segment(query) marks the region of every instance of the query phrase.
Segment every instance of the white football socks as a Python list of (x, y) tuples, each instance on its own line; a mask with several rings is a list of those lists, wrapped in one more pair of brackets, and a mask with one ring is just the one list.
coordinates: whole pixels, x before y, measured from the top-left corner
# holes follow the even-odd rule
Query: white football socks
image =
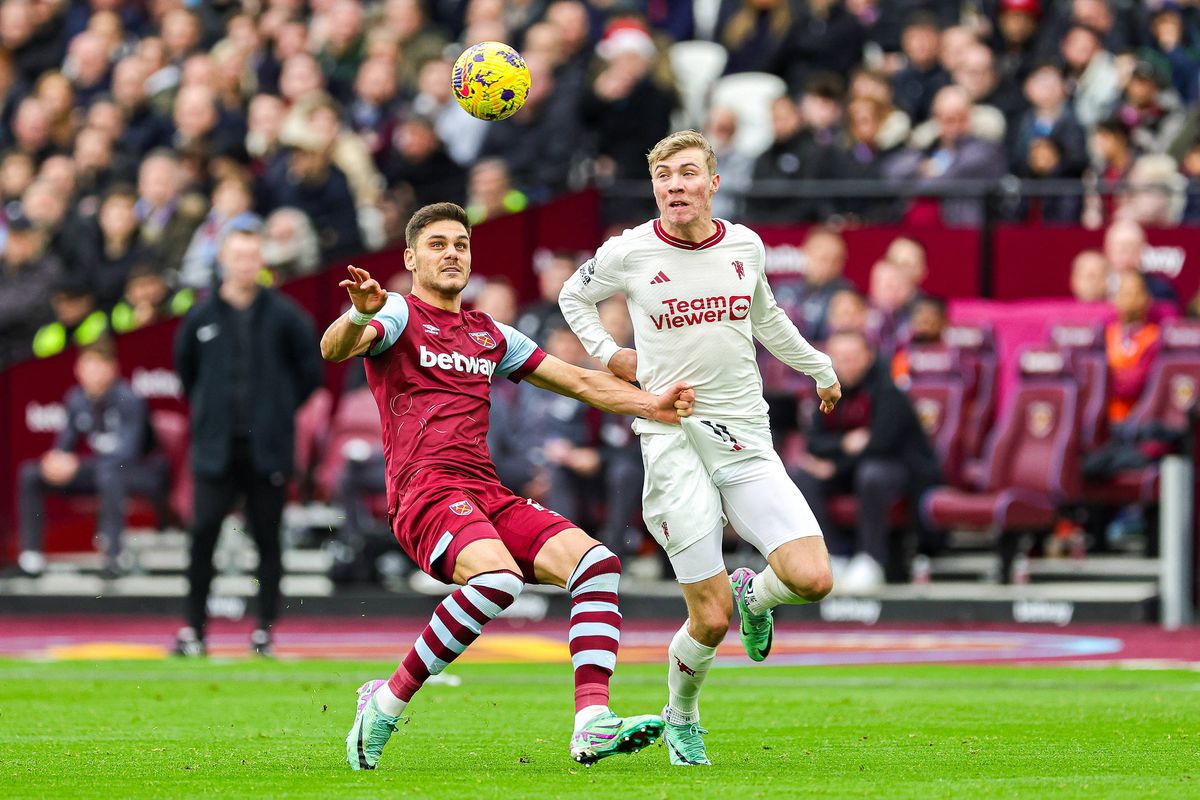
[(779, 605), (805, 604), (811, 602), (792, 592), (779, 578), (769, 566), (753, 578), (747, 588), (744, 597), (748, 610), (753, 614), (762, 614)]
[(698, 700), (701, 687), (718, 649), (700, 644), (689, 634), (686, 622), (673, 638), (669, 650), (668, 682), (669, 692), (669, 702), (663, 719), (670, 724), (687, 724), (699, 721)]
[(577, 733), (585, 725), (593, 719), (601, 714), (610, 711), (609, 707), (604, 705), (590, 705), (581, 709), (575, 714), (574, 729)]
[(406, 701), (402, 700), (393, 693), (388, 683), (385, 682), (377, 689), (373, 695), (377, 706), (381, 712), (389, 716), (399, 716), (403, 712), (407, 705)]

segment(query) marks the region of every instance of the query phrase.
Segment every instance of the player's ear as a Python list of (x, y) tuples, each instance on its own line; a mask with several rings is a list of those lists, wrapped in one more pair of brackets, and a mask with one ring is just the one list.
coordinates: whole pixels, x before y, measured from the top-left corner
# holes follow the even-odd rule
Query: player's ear
[(408, 271), (413, 272), (415, 271), (415, 252), (410, 248), (406, 248), (403, 255), (405, 267)]
[(711, 191), (715, 193), (718, 189), (720, 184), (720, 174), (714, 174), (712, 178)]

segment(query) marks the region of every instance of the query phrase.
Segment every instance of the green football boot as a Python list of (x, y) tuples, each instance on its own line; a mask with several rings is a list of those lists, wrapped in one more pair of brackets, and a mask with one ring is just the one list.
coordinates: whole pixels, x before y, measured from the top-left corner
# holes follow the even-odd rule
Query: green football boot
[(353, 770), (368, 770), (375, 769), (383, 748), (397, 728), (397, 724), (401, 717), (384, 715), (379, 709), (373, 697), (374, 691), (387, 682), (382, 680), (371, 680), (358, 688), (358, 705), (354, 723), (347, 736), (347, 761)]
[(570, 747), (571, 757), (577, 762), (588, 765), (607, 757), (623, 753), (633, 754), (654, 743), (663, 732), (664, 724), (660, 717), (652, 715), (642, 715), (622, 718), (609, 711), (595, 717), (572, 736)]
[[(712, 765), (706, 754), (706, 750), (702, 735), (709, 733), (696, 722), (685, 724), (674, 724), (666, 722), (664, 739), (669, 752), (671, 766), (691, 766)], [(667, 718), (667, 709), (664, 707), (663, 718)]]
[(773, 638), (773, 616), (771, 610), (758, 614), (751, 613), (746, 605), (745, 594), (756, 573), (747, 567), (737, 568), (730, 578), (731, 588), (740, 619), (739, 634), (746, 653), (751, 660), (761, 662), (770, 654)]

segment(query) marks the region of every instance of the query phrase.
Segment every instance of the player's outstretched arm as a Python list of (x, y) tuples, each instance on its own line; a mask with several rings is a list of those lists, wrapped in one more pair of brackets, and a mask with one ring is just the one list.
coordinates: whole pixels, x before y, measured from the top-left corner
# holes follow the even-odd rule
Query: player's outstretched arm
[(535, 386), (577, 399), (606, 412), (641, 417), (668, 423), (677, 423), (679, 418), (691, 415), (695, 397), (694, 391), (689, 384), (680, 381), (663, 394), (655, 395), (637, 388), (608, 372), (580, 368), (551, 356), (547, 356), (525, 380)]
[(354, 308), (336, 319), (323, 334), (320, 345), (322, 357), (329, 361), (340, 362), (367, 351), (376, 336), (376, 330), (360, 318), (359, 323), (351, 319), (355, 311), (363, 315), (373, 315), (382, 309), (387, 300), (388, 294), (367, 271), (351, 265), (347, 267), (349, 277), (338, 284), (347, 290)]

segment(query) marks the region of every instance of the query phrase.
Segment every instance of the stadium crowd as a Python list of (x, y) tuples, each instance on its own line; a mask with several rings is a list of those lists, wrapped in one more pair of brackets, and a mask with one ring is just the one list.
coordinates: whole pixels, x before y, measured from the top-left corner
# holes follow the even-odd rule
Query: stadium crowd
[[(910, 347), (941, 340), (947, 309), (921, 291), (926, 259), (916, 240), (897, 238), (861, 293), (842, 277), (847, 250), (839, 226), (905, 220), (977, 226), (986, 208), (974, 197), (940, 196), (965, 181), (1068, 181), (1069, 192), (1008, 191), (993, 212), (1035, 224), (1068, 223), (1108, 229), (1104, 251), (1082, 253), (1073, 268), (1072, 289), (1080, 303), (1118, 302), (1115, 314), (1137, 333), (1114, 334), (1110, 363), (1132, 377), (1115, 382), (1126, 410), (1143, 388), (1161, 320), (1184, 313), (1186, 301), (1154, 277), (1135, 279), (1146, 227), (1200, 221), (1200, 12), (1196, 3), (1101, 0), (647, 0), (437, 0), (216, 2), (85, 0), (0, 1), (0, 367), (183, 314), (219, 282), (218, 247), (230, 231), (262, 227), (266, 282), (279, 282), (399, 241), (409, 213), (426, 202), (463, 202), (475, 222), (518, 211), (570, 189), (645, 179), (645, 152), (680, 123), (702, 125), (718, 152), (723, 180), (716, 213), (750, 221), (820, 222), (805, 242), (806, 276), (775, 285), (780, 303), (814, 342), (855, 331), (866, 345), (863, 384), (875, 387), (880, 370), (904, 381)], [(636, 446), (626, 429), (568, 402), (498, 386), (493, 452), (508, 483), (595, 527), (615, 550), (629, 552), (641, 543), (635, 507), (613, 509), (612, 498), (636, 498), (641, 479)], [(468, 117), (451, 97), (451, 63), (464, 46), (487, 40), (511, 41), (526, 57), (534, 82), (525, 108), (502, 125)], [(695, 75), (677, 70), (676, 46), (698, 40), (720, 45), (726, 75), (767, 73), (783, 88), (770, 103), (766, 150), (744, 145), (745, 109), (713, 102), (691, 118), (683, 100)], [(525, 309), (502, 281), (481, 286), (475, 301), (567, 361), (586, 359), (556, 310), (557, 292), (582, 255), (558, 252), (536, 263), (542, 297)], [(822, 180), (879, 182), (898, 191), (838, 199), (778, 190)], [(785, 434), (798, 417), (784, 400), (800, 386), (764, 358), (764, 374)], [(853, 486), (853, 477), (819, 449), (791, 461), (811, 479)], [(911, 481), (889, 476), (889, 485), (926, 486), (934, 479), (925, 447), (912, 446)], [(620, 302), (608, 304), (610, 329), (629, 327)], [(1137, 312), (1141, 288), (1156, 302)]]

